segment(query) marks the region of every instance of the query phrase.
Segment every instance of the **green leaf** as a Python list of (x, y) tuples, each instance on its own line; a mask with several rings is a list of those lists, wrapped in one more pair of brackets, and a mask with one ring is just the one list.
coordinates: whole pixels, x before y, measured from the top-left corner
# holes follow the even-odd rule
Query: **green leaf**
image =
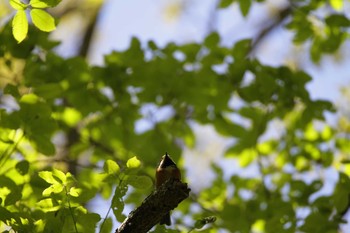
[(306, 128), (304, 133), (305, 135), (305, 139), (309, 141), (314, 141), (318, 139), (319, 138), (319, 134), (313, 126), (313, 124), (309, 123), (311, 124), (308, 124)]
[(53, 143), (50, 140), (49, 136), (47, 135), (34, 134), (30, 136), (30, 139), (33, 140), (32, 142), (37, 150), (41, 153), (45, 155), (54, 155), (55, 153), (55, 147)]
[(10, 0), (10, 4), (14, 9), (19, 10), (25, 10), (27, 6), (19, 0)]
[(111, 206), (113, 210), (113, 212), (117, 220), (121, 222), (125, 219), (125, 217), (122, 213), (124, 209), (124, 204), (123, 197), (125, 196), (128, 189), (128, 187), (126, 184), (122, 183), (115, 189), (115, 192), (112, 199), (112, 204)]
[(77, 125), (80, 121), (82, 118), (82, 113), (77, 110), (73, 108), (67, 107), (64, 110), (63, 114), (62, 112), (62, 119), (68, 126), (73, 127)]
[(22, 198), (22, 193), (17, 190), (15, 191), (13, 191), (9, 193), (6, 197), (5, 202), (5, 206), (12, 205), (14, 204)]
[(244, 17), (248, 15), (250, 7), (251, 7), (251, 0), (239, 0), (240, 8), (241, 12)]
[(46, 198), (42, 200), (40, 200), (40, 201), (36, 203), (36, 206), (46, 211), (56, 211), (60, 209), (60, 205), (58, 205), (54, 199), (50, 198)]
[(138, 189), (146, 189), (150, 188), (153, 184), (153, 183), (150, 177), (146, 176), (143, 176), (131, 175), (127, 178), (127, 182), (134, 187)]
[(46, 99), (56, 98), (62, 95), (63, 91), (63, 90), (62, 86), (58, 83), (46, 83), (42, 85), (40, 85), (34, 88), (34, 92), (39, 96), (43, 97)]
[(39, 177), (40, 177), (46, 181), (47, 183), (52, 184), (59, 184), (59, 182), (53, 177), (53, 173), (50, 171), (43, 171), (39, 172)]
[(28, 32), (28, 22), (25, 11), (23, 10), (18, 10), (13, 19), (12, 24), (12, 32), (14, 37), (17, 41), (19, 43), (23, 41), (26, 37)]
[(209, 48), (210, 48), (214, 47), (218, 45), (220, 41), (220, 35), (216, 32), (214, 32), (210, 34), (205, 38), (204, 43), (204, 45)]
[(114, 175), (119, 173), (120, 169), (119, 165), (114, 161), (112, 160), (107, 160), (105, 163), (103, 168), (106, 173), (111, 175), (114, 174)]
[(253, 149), (246, 149), (240, 154), (239, 155), (239, 163), (241, 167), (245, 167), (252, 163), (255, 160), (257, 156), (257, 151)]
[(24, 175), (28, 173), (29, 167), (29, 162), (26, 160), (25, 160), (18, 162), (16, 165), (16, 170), (22, 175)]
[(39, 29), (43, 31), (48, 32), (52, 31), (56, 29), (55, 22), (54, 18), (49, 14), (45, 11), (40, 9), (32, 9), (30, 12), (31, 17), (34, 25)]
[(70, 195), (74, 197), (80, 197), (78, 196), (82, 193), (82, 189), (74, 187), (72, 187), (69, 192), (69, 196)]
[(53, 175), (58, 178), (61, 182), (59, 183), (64, 184), (65, 184), (67, 180), (66, 174), (63, 172), (59, 170), (54, 168), (52, 172)]
[(61, 1), (62, 0), (31, 0), (30, 3), (30, 5), (34, 8), (41, 8), (54, 7), (58, 5)]
[(108, 217), (110, 218), (107, 218), (104, 222), (103, 227), (101, 224), (100, 228), (101, 226), (100, 231), (102, 233), (108, 233), (112, 232), (113, 223), (112, 218)]
[(63, 191), (64, 187), (62, 184), (58, 183), (54, 184), (53, 184), (44, 190), (42, 193), (43, 196), (48, 196), (52, 193), (59, 193)]
[(332, 8), (338, 11), (342, 10), (343, 8), (343, 0), (329, 0), (330, 2), (330, 6), (331, 4)]
[(19, 90), (18, 92), (18, 87), (14, 85), (10, 84), (7, 84), (4, 89), (4, 94), (9, 94), (16, 98), (20, 97)]
[(127, 164), (126, 164), (128, 168), (133, 169), (139, 168), (141, 165), (140, 159), (139, 161), (135, 155), (134, 157), (130, 158), (127, 162)]
[(219, 6), (219, 8), (226, 8), (230, 6), (234, 1), (235, 0), (221, 0)]
[(350, 21), (345, 15), (339, 14), (333, 14), (329, 16), (325, 19), (326, 24), (332, 27), (349, 27), (350, 25)]
[(30, 5), (34, 8), (47, 8), (49, 7), (48, 3), (44, 2), (45, 1), (35, 0), (31, 0), (30, 3)]

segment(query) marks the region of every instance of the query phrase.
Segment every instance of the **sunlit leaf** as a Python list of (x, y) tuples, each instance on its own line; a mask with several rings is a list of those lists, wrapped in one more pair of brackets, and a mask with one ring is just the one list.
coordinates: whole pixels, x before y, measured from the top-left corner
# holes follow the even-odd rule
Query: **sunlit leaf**
[(132, 169), (139, 168), (141, 165), (140, 159), (139, 161), (135, 155), (134, 157), (130, 158), (127, 162), (127, 164), (126, 164), (128, 168)]
[(104, 170), (106, 173), (111, 175), (114, 174), (114, 175), (119, 173), (120, 169), (119, 165), (114, 161), (112, 160), (107, 160), (104, 165)]
[(308, 125), (305, 131), (305, 138), (310, 141), (316, 141), (314, 140), (318, 139), (318, 133), (313, 126), (313, 124), (308, 124)]
[(56, 29), (55, 22), (54, 18), (48, 13), (46, 11), (39, 9), (32, 9), (30, 12), (31, 17), (34, 25), (39, 29), (43, 31), (48, 32), (52, 31)]
[(43, 196), (50, 196), (52, 192), (53, 193), (59, 193), (63, 191), (64, 187), (63, 185), (59, 183), (56, 183), (51, 185), (47, 188), (42, 191)]
[(27, 6), (19, 0), (10, 0), (9, 2), (12, 7), (17, 10), (25, 10)]
[(74, 197), (78, 197), (81, 193), (82, 191), (83, 190), (75, 187), (72, 187), (69, 191), (69, 195), (73, 196)]
[(65, 184), (67, 180), (66, 174), (60, 170), (56, 169), (52, 169), (54, 170), (52, 172), (54, 176), (58, 178), (61, 182), (61, 184)]
[(25, 11), (23, 10), (18, 10), (13, 19), (12, 23), (13, 35), (15, 39), (16, 39), (18, 43), (22, 42), (26, 37), (28, 32), (28, 22)]
[(35, 8), (45, 8), (49, 7), (49, 4), (47, 2), (39, 0), (31, 0), (30, 3), (31, 6)]
[(335, 10), (339, 11), (343, 9), (343, 4), (345, 3), (341, 0), (329, 0), (330, 4)]
[(40, 173), (39, 171), (39, 176), (47, 182), (47, 183), (52, 184), (59, 184), (59, 183), (53, 176), (52, 172), (50, 171), (41, 171)]

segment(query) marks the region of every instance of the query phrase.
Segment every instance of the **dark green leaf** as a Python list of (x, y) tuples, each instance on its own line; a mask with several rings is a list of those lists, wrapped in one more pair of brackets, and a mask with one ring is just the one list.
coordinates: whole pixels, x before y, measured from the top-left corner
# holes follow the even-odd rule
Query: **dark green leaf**
[(21, 161), (16, 164), (16, 168), (18, 172), (22, 175), (24, 175), (28, 173), (29, 167), (29, 162), (27, 160), (23, 160)]
[(219, 8), (226, 8), (230, 6), (235, 0), (220, 0)]
[(251, 0), (239, 0), (240, 8), (241, 12), (244, 17), (248, 15), (251, 5)]

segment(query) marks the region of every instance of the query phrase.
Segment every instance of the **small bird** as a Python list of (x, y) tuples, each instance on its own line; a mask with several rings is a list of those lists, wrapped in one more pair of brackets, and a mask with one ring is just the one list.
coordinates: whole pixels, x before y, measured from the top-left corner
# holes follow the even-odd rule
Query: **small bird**
[[(156, 171), (156, 187), (157, 189), (170, 178), (174, 178), (180, 180), (181, 180), (181, 174), (175, 163), (166, 152), (161, 161)], [(161, 226), (162, 224), (171, 225), (171, 223), (170, 212), (165, 215), (164, 216), (160, 222)]]

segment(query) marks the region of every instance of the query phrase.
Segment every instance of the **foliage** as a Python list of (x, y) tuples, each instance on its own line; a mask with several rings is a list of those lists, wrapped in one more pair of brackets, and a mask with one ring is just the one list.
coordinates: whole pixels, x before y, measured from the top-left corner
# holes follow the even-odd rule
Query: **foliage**
[(12, 21), (13, 33), (14, 38), (18, 41), (18, 43), (22, 42), (26, 38), (28, 31), (28, 21), (25, 10), (29, 9), (31, 18), (34, 25), (39, 29), (43, 31), (48, 32), (52, 31), (56, 28), (54, 18), (50, 14), (43, 10), (43, 9), (56, 6), (62, 0), (31, 0), (29, 4), (25, 4), (19, 0), (10, 0), (11, 6), (17, 11)]
[[(257, 59), (248, 57), (253, 47), (251, 39), (244, 39), (229, 47), (220, 46), (220, 36), (216, 33), (209, 34), (203, 42), (179, 45), (171, 43), (161, 48), (151, 41), (143, 46), (137, 38), (132, 39), (128, 50), (113, 52), (106, 56), (104, 66), (92, 66), (81, 57), (63, 58), (52, 50), (58, 43), (49, 40), (44, 32), (54, 30), (53, 18), (41, 9), (56, 6), (60, 1), (32, 1), (27, 5), (15, 0), (10, 0), (11, 6), (17, 11), (12, 22), (3, 27), (0, 36), (1, 71), (4, 75), (0, 82), (2, 92), (0, 110), (0, 228), (15, 232), (96, 232), (112, 232), (114, 218), (120, 222), (125, 219), (124, 205), (137, 206), (153, 189), (152, 181), (155, 167), (162, 152), (169, 151), (177, 161), (184, 146), (194, 148), (196, 139), (191, 126), (193, 122), (212, 125), (222, 136), (234, 139), (224, 156), (237, 159), (242, 168), (256, 166), (257, 177), (244, 177), (235, 174), (224, 180), (223, 169), (216, 165), (212, 167), (217, 176), (210, 187), (194, 195), (195, 199), (181, 204), (177, 210), (182, 215), (176, 219), (176, 225), (185, 232), (192, 231), (216, 232), (219, 228), (230, 232), (336, 232), (344, 222), (343, 217), (349, 206), (350, 185), (349, 146), (349, 127), (333, 128), (324, 121), (324, 113), (334, 111), (332, 104), (326, 101), (311, 99), (305, 86), (313, 79), (302, 70), (293, 70), (287, 66), (273, 67), (263, 64)], [(313, 42), (310, 49), (312, 59), (317, 62), (323, 53), (334, 53), (348, 37), (349, 20), (343, 14), (330, 14), (324, 20), (326, 34), (318, 35), (308, 17), (326, 1), (311, 1), (304, 3), (298, 3), (287, 28), (295, 32), (295, 43)], [(339, 178), (330, 196), (316, 196), (327, 179), (322, 174), (327, 169), (336, 169)], [(110, 208), (104, 217), (87, 207), (96, 196), (111, 198)], [(159, 121), (142, 110), (148, 106), (160, 110), (168, 109), (170, 117)], [(224, 8), (235, 2), (239, 2), (242, 14), (247, 15), (254, 1), (223, 1), (218, 5)], [(274, 121), (283, 125), (279, 138), (269, 137), (268, 133)], [(142, 119), (150, 119), (153, 127), (142, 132), (136, 131), (135, 126)], [(33, 23), (40, 31), (28, 24), (25, 13), (29, 9)], [(234, 121), (231, 115), (237, 115), (249, 124)], [(233, 98), (241, 103), (238, 107), (229, 104)], [(303, 179), (311, 174), (317, 175), (310, 182)], [(164, 232), (163, 228), (159, 226), (153, 232)], [(334, 1), (330, 1), (335, 9), (340, 7)], [(115, 216), (108, 216), (111, 210)]]

